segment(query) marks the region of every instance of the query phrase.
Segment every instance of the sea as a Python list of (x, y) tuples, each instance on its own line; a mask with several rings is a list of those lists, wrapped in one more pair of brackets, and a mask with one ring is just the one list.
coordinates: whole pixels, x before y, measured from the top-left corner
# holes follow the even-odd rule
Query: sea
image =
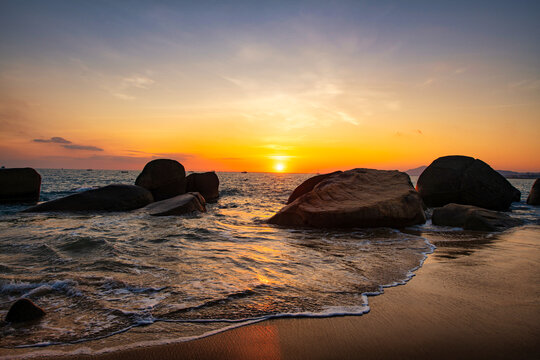
[[(106, 213), (21, 213), (29, 204), (0, 205), (0, 318), (4, 318), (11, 304), (21, 297), (29, 298), (45, 310), (47, 315), (37, 322), (22, 325), (0, 322), (0, 354), (17, 354), (27, 357), (43, 352), (43, 347), (52, 354), (66, 353), (73, 344), (84, 344), (78, 351), (97, 352), (115, 348), (190, 340), (271, 318), (294, 317), (323, 317), (364, 314), (369, 312), (369, 297), (382, 293), (386, 287), (405, 284), (435, 248), (429, 234), (449, 240), (484, 237), (488, 238), (495, 234), (467, 232), (462, 229), (433, 226), (430, 220), (424, 225), (399, 230), (387, 228), (335, 230), (307, 229), (289, 229), (267, 224), (265, 220), (282, 208), (293, 189), (312, 174), (241, 173), (220, 172), (220, 199), (207, 205), (207, 212), (180, 216), (153, 217), (141, 211)], [(97, 187), (115, 183), (133, 184), (140, 171), (39, 169), (42, 179), (41, 201), (51, 200)], [(539, 233), (540, 208), (527, 205), (525, 201), (534, 181), (529, 179), (510, 179), (511, 183), (522, 192), (521, 202), (512, 204), (510, 215), (525, 220), (525, 227), (532, 227)]]

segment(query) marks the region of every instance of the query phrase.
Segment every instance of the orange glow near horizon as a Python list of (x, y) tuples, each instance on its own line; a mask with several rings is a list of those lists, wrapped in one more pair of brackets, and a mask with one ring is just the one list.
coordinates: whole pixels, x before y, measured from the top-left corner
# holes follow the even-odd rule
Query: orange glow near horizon
[[(176, 159), (189, 171), (225, 171), (319, 173), (360, 167), (405, 170), (429, 164), (442, 155), (466, 155), (481, 159), (497, 170), (540, 172), (540, 85), (537, 41), (529, 29), (536, 25), (535, 11), (518, 10), (508, 2), (508, 11), (497, 11), (497, 16), (486, 16), (486, 7), (470, 5), (465, 16), (448, 4), (431, 5), (445, 10), (430, 12), (426, 9), (411, 17), (410, 7), (403, 4), (390, 7), (350, 2), (338, 7), (324, 1), (305, 8), (284, 2), (261, 11), (259, 4), (230, 4), (224, 10), (201, 5), (137, 3), (120, 24), (117, 6), (88, 4), (60, 7), (45, 2), (37, 8), (21, 2), (9, 2), (4, 8), (5, 27), (0, 36), (0, 100), (0, 166), (13, 167), (141, 170), (148, 161), (158, 158)], [(191, 21), (178, 21), (186, 15)], [(496, 25), (501, 34), (491, 31)]]

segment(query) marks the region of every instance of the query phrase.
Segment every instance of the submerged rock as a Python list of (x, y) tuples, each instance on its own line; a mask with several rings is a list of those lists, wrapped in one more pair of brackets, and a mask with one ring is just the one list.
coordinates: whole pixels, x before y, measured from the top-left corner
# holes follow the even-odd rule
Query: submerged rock
[(30, 299), (22, 298), (13, 303), (10, 308), (5, 318), (5, 321), (10, 322), (21, 322), (33, 320), (38, 319), (45, 315), (45, 311), (38, 306), (34, 304)]
[(0, 203), (13, 202), (37, 202), (40, 196), (41, 176), (37, 171), (31, 168), (9, 168), (7, 169), (0, 169)]
[(426, 169), (419, 177), (416, 188), (426, 205), (430, 207), (439, 207), (451, 203), (471, 205), (494, 210), (506, 210), (513, 201), (520, 201), (520, 192), (514, 187), (501, 175), (484, 162), (480, 160), (465, 156), (446, 156), (437, 159), (430, 165)]
[(459, 227), (469, 230), (486, 231), (501, 231), (511, 227), (519, 226), (523, 224), (522, 220), (513, 218), (504, 213), (485, 209), (470, 205), (464, 205), (451, 203), (439, 208), (433, 209), (432, 223), (436, 225)]
[(153, 201), (153, 196), (149, 191), (139, 186), (134, 185), (114, 184), (99, 188), (90, 190), (74, 194), (58, 199), (42, 203), (27, 209), (23, 212), (36, 212), (59, 211), (67, 212), (88, 211), (125, 211), (140, 208), (145, 206)]
[(289, 204), (295, 200), (299, 197), (310, 191), (320, 182), (329, 177), (343, 172), (341, 171), (334, 172), (325, 174), (317, 175), (306, 180), (295, 189), (291, 194), (288, 199), (287, 204)]
[(186, 193), (186, 178), (184, 166), (175, 160), (167, 159), (157, 159), (148, 162), (136, 179), (135, 184), (151, 191), (155, 201), (167, 199), (182, 194)]
[(152, 203), (146, 206), (143, 210), (147, 211), (150, 215), (155, 216), (182, 215), (196, 211), (204, 212), (206, 211), (205, 204), (205, 199), (197, 192), (191, 192), (167, 199)]
[(407, 174), (397, 171), (391, 171), (368, 169), (354, 169), (330, 174), (316, 184), (313, 188), (297, 198), (269, 219), (269, 223), (287, 226), (306, 226), (320, 228), (373, 227), (393, 227), (397, 228), (424, 223), (426, 219), (420, 197), (413, 187)]
[(540, 205), (540, 179), (536, 179), (536, 180), (532, 187), (528, 197), (527, 200), (527, 204), (532, 205)]
[(215, 172), (211, 172), (199, 173), (193, 173), (187, 176), (186, 181), (186, 192), (197, 192), (201, 194), (207, 202), (215, 200), (219, 197), (219, 179)]

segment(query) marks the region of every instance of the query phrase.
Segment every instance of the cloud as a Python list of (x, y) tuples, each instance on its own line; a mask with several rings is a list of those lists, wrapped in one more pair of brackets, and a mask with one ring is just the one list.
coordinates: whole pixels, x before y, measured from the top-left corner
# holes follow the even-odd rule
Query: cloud
[(72, 144), (70, 145), (63, 145), (64, 148), (74, 150), (97, 151), (103, 151), (103, 149), (98, 147), (92, 146), (80, 145)]
[(49, 139), (33, 139), (33, 142), (44, 143), (48, 143), (67, 144), (71, 144), (71, 141), (65, 139), (61, 137), (52, 137)]

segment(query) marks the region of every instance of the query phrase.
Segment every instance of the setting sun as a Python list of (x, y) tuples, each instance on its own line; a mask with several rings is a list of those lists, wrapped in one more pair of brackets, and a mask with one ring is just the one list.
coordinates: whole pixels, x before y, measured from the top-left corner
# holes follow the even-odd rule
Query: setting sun
[(274, 167), (275, 171), (278, 172), (283, 172), (285, 169), (285, 165), (282, 163), (276, 163)]

